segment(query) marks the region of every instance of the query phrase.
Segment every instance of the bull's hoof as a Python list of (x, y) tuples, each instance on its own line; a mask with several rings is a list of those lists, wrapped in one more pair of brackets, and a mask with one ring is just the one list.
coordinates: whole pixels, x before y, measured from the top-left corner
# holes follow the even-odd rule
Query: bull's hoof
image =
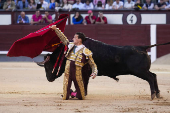
[(153, 100), (155, 98), (156, 94), (157, 93), (153, 93), (152, 95), (151, 93), (151, 100)]
[(156, 93), (156, 97), (159, 98), (160, 98), (160, 92), (158, 93)]

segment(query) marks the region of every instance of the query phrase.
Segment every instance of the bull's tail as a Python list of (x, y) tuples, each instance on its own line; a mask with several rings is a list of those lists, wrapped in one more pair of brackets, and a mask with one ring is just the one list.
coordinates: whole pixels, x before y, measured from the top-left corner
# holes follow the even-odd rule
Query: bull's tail
[(162, 45), (166, 45), (170, 44), (170, 42), (166, 42), (168, 43), (158, 44), (156, 44), (148, 46), (145, 46), (145, 49), (148, 49), (153, 47)]

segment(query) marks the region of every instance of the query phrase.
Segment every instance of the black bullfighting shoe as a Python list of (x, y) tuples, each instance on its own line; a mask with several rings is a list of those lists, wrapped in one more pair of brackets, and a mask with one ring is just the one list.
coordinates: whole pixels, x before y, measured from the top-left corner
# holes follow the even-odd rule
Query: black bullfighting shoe
[(63, 98), (63, 95), (60, 95), (60, 98)]
[[(70, 95), (71, 97), (71, 93), (74, 91), (71, 89), (70, 89)], [(63, 94), (59, 97), (62, 98), (63, 98)], [(72, 98), (74, 98), (73, 96)]]

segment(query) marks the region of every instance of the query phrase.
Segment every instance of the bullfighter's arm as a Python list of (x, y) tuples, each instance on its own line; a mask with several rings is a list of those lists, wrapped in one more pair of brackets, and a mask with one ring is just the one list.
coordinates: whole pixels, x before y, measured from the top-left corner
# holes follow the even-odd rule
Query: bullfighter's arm
[(90, 55), (89, 58), (88, 62), (89, 64), (92, 69), (92, 74), (93, 72), (96, 76), (98, 72), (97, 67), (97, 66), (94, 61), (92, 57), (92, 55)]
[(68, 45), (69, 44), (69, 40), (67, 38), (59, 29), (60, 28), (56, 28), (55, 31), (57, 35), (60, 39), (61, 41), (64, 45)]
[(92, 56), (92, 52), (88, 49), (86, 47), (83, 51), (83, 52), (86, 56), (87, 59), (88, 57), (88, 62), (89, 64), (92, 69), (92, 75), (94, 73), (96, 76), (98, 73), (97, 66), (94, 61)]

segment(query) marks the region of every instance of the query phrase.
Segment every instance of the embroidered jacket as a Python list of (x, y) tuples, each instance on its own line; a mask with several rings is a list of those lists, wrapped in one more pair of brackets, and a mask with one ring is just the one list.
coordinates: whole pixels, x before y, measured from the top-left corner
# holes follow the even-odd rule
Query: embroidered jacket
[(97, 67), (92, 57), (92, 53), (88, 48), (84, 47), (79, 50), (75, 53), (73, 51), (74, 46), (75, 46), (73, 42), (69, 42), (66, 36), (58, 29), (55, 30), (55, 31), (58, 36), (63, 43), (64, 45), (68, 45), (69, 43), (69, 48), (66, 54), (67, 55), (65, 55), (68, 60), (75, 61), (75, 65), (78, 66), (82, 67), (88, 63), (90, 64), (88, 65), (90, 65), (92, 69), (92, 73), (96, 74), (96, 76), (98, 72)]

